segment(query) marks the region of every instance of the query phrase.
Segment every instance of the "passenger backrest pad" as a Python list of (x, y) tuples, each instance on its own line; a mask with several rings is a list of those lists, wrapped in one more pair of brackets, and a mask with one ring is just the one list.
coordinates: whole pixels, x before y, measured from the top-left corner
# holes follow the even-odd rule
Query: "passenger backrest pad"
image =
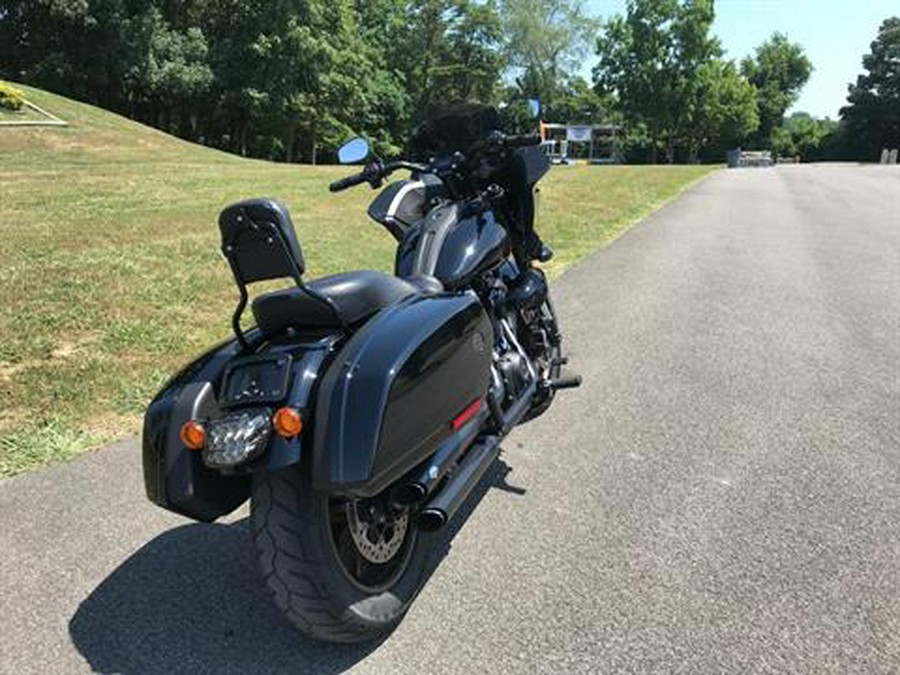
[(228, 260), (239, 283), (243, 284), (291, 276), (299, 285), (305, 267), (304, 261), (295, 230), (286, 207), (277, 201), (269, 199), (252, 199), (239, 202), (228, 207), (221, 212), (219, 222), (222, 239), (222, 252)]

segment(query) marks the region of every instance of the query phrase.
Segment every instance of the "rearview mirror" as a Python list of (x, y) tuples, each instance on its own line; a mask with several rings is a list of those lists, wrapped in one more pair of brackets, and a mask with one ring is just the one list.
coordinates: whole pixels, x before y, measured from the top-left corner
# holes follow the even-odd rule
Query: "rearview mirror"
[(369, 155), (370, 150), (368, 142), (364, 139), (360, 137), (355, 137), (341, 146), (338, 151), (338, 159), (341, 164), (352, 164), (364, 161)]

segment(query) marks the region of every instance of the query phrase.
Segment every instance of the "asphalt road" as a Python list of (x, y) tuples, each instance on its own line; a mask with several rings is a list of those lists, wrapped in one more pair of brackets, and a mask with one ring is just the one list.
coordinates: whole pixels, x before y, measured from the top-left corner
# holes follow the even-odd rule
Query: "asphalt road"
[(284, 624), (261, 589), (241, 514), (228, 524), (200, 525), (164, 513), (143, 500), (138, 447), (132, 440), (64, 465), (0, 483), (0, 666), (4, 673), (253, 673), (336, 672), (353, 667), (364, 673), (900, 672), (900, 167), (804, 166), (719, 172), (559, 280), (554, 288), (574, 367), (585, 377), (582, 389), (561, 395), (550, 414), (513, 434), (495, 471), (481, 487), (479, 509), (467, 513), (441, 565), (397, 632), (377, 647), (334, 647), (310, 643)]

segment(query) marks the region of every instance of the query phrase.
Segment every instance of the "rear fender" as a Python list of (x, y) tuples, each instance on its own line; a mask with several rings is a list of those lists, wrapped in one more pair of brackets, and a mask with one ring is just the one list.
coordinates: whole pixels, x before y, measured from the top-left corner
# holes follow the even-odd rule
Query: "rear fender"
[[(278, 469), (301, 461), (303, 436), (289, 439), (273, 434), (266, 452), (256, 463), (225, 473), (209, 468), (203, 463), (201, 453), (187, 450), (179, 438), (181, 426), (190, 419), (214, 419), (228, 412), (217, 396), (224, 370), (241, 354), (236, 339), (217, 346), (186, 367), (161, 390), (146, 411), (143, 435), (143, 464), (146, 492), (149, 499), (163, 508), (200, 521), (209, 522), (238, 508), (250, 495), (252, 470)], [(320, 373), (326, 367), (335, 345), (341, 336), (336, 334), (304, 343), (269, 346), (266, 353), (279, 352), (291, 353), (292, 359), (289, 392), (281, 404), (294, 406), (309, 418)], [(248, 338), (253, 339), (253, 333), (248, 331)]]

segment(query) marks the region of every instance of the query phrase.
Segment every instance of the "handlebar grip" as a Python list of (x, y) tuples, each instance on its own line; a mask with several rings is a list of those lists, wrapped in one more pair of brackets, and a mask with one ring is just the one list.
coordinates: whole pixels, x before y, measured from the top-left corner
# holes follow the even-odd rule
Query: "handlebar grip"
[(329, 190), (332, 192), (338, 192), (362, 183), (368, 180), (366, 176), (363, 173), (359, 173), (334, 181), (329, 184)]
[(525, 135), (513, 135), (505, 137), (505, 144), (509, 147), (523, 147), (540, 145), (542, 141), (539, 134), (527, 134)]

